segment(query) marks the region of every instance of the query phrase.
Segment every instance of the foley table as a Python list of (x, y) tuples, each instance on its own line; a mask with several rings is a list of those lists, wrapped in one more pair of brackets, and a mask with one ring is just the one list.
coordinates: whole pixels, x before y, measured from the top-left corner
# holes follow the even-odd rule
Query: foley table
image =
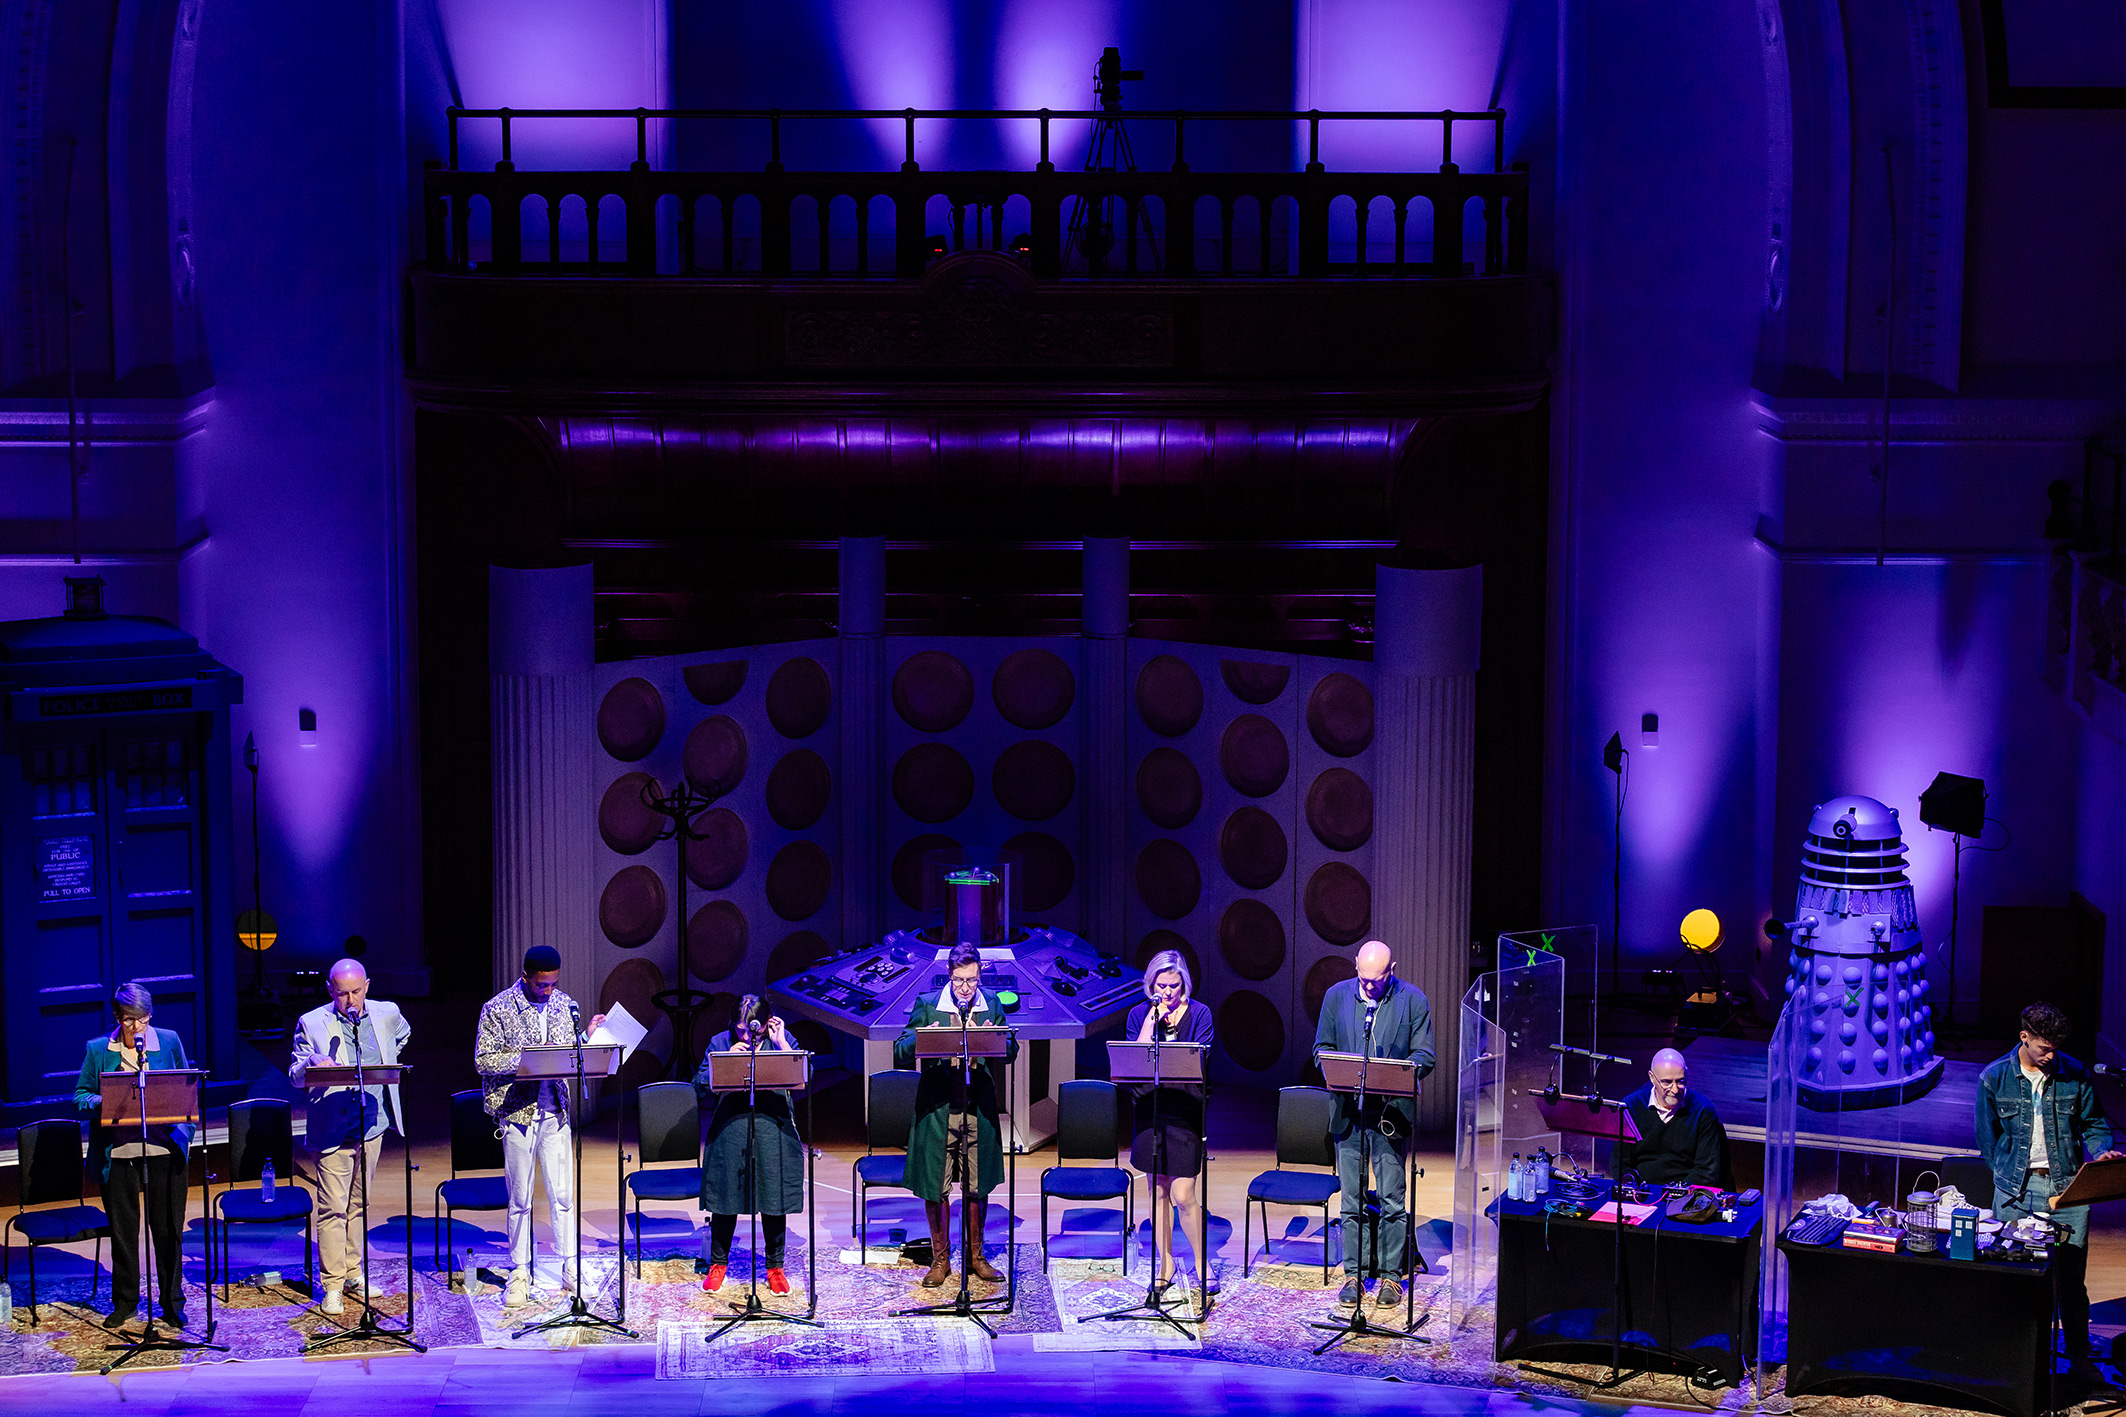
[(1872, 1393), (1895, 1399), (1968, 1405), (1971, 1399), (2017, 1417), (2034, 1417), (2049, 1406), (2053, 1296), (2050, 1265), (1981, 1261), (1798, 1245), (1782, 1238), (1777, 1244), (1789, 1264), (1786, 1393)]
[[(1668, 1207), (1642, 1225), (1622, 1227), (1623, 1345), (1629, 1361), (1643, 1365), (1713, 1370), (1737, 1386), (1755, 1346), (1762, 1205), (1741, 1209), (1734, 1221), (1697, 1225), (1674, 1220)], [(1498, 1202), (1499, 1248), (1495, 1356), (1502, 1360), (1549, 1356), (1566, 1361), (1608, 1362), (1615, 1322), (1614, 1247), (1618, 1238), (1614, 1224), (1546, 1217), (1541, 1205), (1505, 1200)]]

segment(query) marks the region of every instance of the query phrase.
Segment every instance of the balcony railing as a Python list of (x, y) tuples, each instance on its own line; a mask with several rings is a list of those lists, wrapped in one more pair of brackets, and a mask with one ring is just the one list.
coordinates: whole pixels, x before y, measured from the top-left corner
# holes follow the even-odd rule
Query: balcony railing
[[(502, 275), (916, 277), (937, 257), (970, 248), (1010, 251), (1038, 278), (1450, 277), (1514, 275), (1528, 270), (1529, 175), (1523, 163), (1503, 171), (1504, 111), (1309, 111), (492, 109), (449, 112), (451, 164), (425, 173), (426, 241), (430, 269)], [(514, 164), (514, 125), (544, 119), (633, 121), (637, 156), (627, 170), (531, 172)], [(907, 157), (898, 171), (788, 171), (781, 158), (786, 121), (902, 122)], [(918, 124), (980, 120), (1037, 124), (1040, 160), (1032, 171), (924, 171), (916, 161)], [(1123, 122), (1171, 126), (1174, 159), (1164, 170), (1058, 171), (1050, 159), (1050, 126), (1059, 121)], [(655, 170), (649, 165), (650, 123), (667, 119), (766, 124), (766, 163), (757, 171), (689, 172)], [(1304, 124), (1310, 160), (1297, 172), (1196, 172), (1184, 157), (1190, 124)], [(1437, 127), (1441, 162), (1436, 171), (1331, 172), (1321, 160), (1323, 126), (1387, 124)], [(461, 124), (475, 120), (499, 123), (501, 159), (490, 172), (458, 169)], [(1493, 171), (1465, 173), (1452, 157), (1455, 125), (1489, 129)]]

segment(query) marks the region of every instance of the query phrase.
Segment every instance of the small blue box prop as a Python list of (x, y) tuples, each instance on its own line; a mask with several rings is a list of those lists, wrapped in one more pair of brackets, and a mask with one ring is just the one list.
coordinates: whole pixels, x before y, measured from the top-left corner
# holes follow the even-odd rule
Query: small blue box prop
[(1978, 1210), (1970, 1208), (1958, 1208), (1952, 1212), (1949, 1236), (1949, 1254), (1951, 1259), (1969, 1261), (1976, 1259), (1976, 1243), (1978, 1219)]

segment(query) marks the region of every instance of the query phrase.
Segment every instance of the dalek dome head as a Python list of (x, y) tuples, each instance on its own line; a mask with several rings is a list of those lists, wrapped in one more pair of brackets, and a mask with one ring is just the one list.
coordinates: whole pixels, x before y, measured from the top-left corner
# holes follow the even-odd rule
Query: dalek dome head
[(1901, 830), (1896, 811), (1873, 798), (1856, 795), (1839, 796), (1818, 806), (1811, 819), (1804, 845), (1801, 884), (1852, 890), (1877, 890), (1910, 884), (1905, 873)]

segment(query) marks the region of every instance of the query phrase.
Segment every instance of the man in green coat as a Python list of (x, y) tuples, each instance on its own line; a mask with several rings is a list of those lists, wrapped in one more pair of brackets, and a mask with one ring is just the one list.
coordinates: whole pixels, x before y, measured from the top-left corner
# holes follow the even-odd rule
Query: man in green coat
[[(969, 1244), (968, 1270), (972, 1276), (994, 1283), (1005, 1277), (987, 1261), (982, 1248), (988, 1195), (1003, 1179), (1003, 1159), (998, 1117), (998, 1067), (995, 1059), (977, 1065), (962, 1103), (959, 1064), (948, 1058), (923, 1062), (905, 1169), (906, 1187), (925, 1201), (934, 1261), (920, 1283), (934, 1289), (949, 1279), (948, 1195), (961, 1184), (964, 1161), (954, 1129), (955, 1104), (972, 1114), (976, 1136), (975, 1198), (965, 1209), (961, 1223)], [(1002, 1010), (994, 1008), (979, 987), (981, 956), (976, 946), (957, 945), (948, 957), (949, 982), (936, 998), (920, 998), (895, 1045), (895, 1066), (904, 1069), (916, 1067), (916, 1032), (921, 1029), (1002, 1025)], [(1008, 1041), (1005, 1063), (1017, 1060), (1018, 1044), (1015, 1034)]]

